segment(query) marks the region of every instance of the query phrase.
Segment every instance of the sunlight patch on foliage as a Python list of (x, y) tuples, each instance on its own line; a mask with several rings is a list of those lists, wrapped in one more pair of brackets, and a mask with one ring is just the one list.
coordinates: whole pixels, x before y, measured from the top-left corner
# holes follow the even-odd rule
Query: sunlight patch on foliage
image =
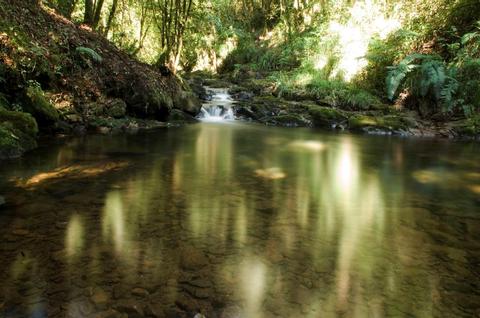
[[(367, 61), (365, 57), (370, 42), (373, 37), (377, 36), (384, 40), (390, 33), (400, 28), (401, 24), (399, 20), (393, 14), (391, 18), (386, 17), (387, 12), (383, 11), (380, 5), (372, 1), (358, 2), (350, 9), (350, 17), (345, 24), (338, 21), (331, 21), (328, 27), (329, 36), (334, 36), (338, 37), (338, 49), (339, 57), (337, 69), (332, 73), (333, 78), (342, 73), (344, 80), (349, 81), (367, 65)], [(320, 56), (315, 64), (317, 68), (324, 68), (327, 64), (328, 59), (324, 56)]]

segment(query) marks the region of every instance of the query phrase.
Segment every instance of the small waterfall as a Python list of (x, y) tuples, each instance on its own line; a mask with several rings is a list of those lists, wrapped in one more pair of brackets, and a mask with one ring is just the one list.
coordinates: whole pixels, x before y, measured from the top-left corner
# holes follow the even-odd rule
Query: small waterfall
[(200, 120), (205, 121), (223, 121), (236, 120), (233, 111), (232, 106), (234, 102), (229, 93), (227, 88), (210, 88), (206, 87), (207, 91), (212, 92), (212, 100), (207, 102), (203, 104), (200, 114), (197, 116)]

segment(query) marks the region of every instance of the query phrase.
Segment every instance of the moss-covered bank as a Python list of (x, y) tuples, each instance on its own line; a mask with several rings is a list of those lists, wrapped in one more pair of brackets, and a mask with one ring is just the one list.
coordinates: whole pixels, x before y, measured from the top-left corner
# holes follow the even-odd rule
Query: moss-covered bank
[(100, 132), (114, 132), (135, 129), (168, 126), (161, 123), (168, 121), (174, 109), (177, 119), (184, 112), (186, 118), (199, 112), (201, 103), (187, 84), (174, 74), (161, 72), (158, 68), (137, 61), (108, 41), (100, 34), (73, 23), (42, 5), (40, 1), (22, 1), (0, 0), (0, 106), (3, 112), (0, 118), (1, 158), (17, 157), (36, 146), (36, 132), (26, 128), (34, 125), (43, 134), (81, 134), (89, 131)]

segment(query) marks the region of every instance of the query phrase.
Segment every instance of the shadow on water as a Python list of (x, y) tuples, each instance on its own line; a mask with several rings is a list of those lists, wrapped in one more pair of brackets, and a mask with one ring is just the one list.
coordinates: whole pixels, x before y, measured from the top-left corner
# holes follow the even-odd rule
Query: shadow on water
[(479, 313), (478, 281), (480, 257), (479, 146), (474, 144), (328, 134), (308, 130), (268, 128), (254, 125), (207, 123), (193, 126), (128, 136), (91, 136), (40, 150), (21, 160), (1, 167), (0, 174), (7, 205), (1, 209), (0, 260), (0, 313), (7, 317), (74, 317), (118, 315), (172, 317), (191, 317), (200, 312), (209, 317), (240, 317), (435, 316), (449, 317), (472, 316)]

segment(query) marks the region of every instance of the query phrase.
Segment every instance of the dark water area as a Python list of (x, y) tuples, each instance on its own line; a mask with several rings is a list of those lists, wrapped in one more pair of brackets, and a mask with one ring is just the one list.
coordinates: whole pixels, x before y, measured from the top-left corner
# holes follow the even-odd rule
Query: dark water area
[(480, 143), (335, 134), (306, 129), (275, 128), (244, 124), (203, 123), (182, 128), (174, 128), (131, 135), (93, 136), (57, 142), (33, 152), (20, 160), (0, 163), (0, 193), (7, 202), (0, 209), (0, 317), (193, 317), (198, 313), (211, 317), (480, 317)]

